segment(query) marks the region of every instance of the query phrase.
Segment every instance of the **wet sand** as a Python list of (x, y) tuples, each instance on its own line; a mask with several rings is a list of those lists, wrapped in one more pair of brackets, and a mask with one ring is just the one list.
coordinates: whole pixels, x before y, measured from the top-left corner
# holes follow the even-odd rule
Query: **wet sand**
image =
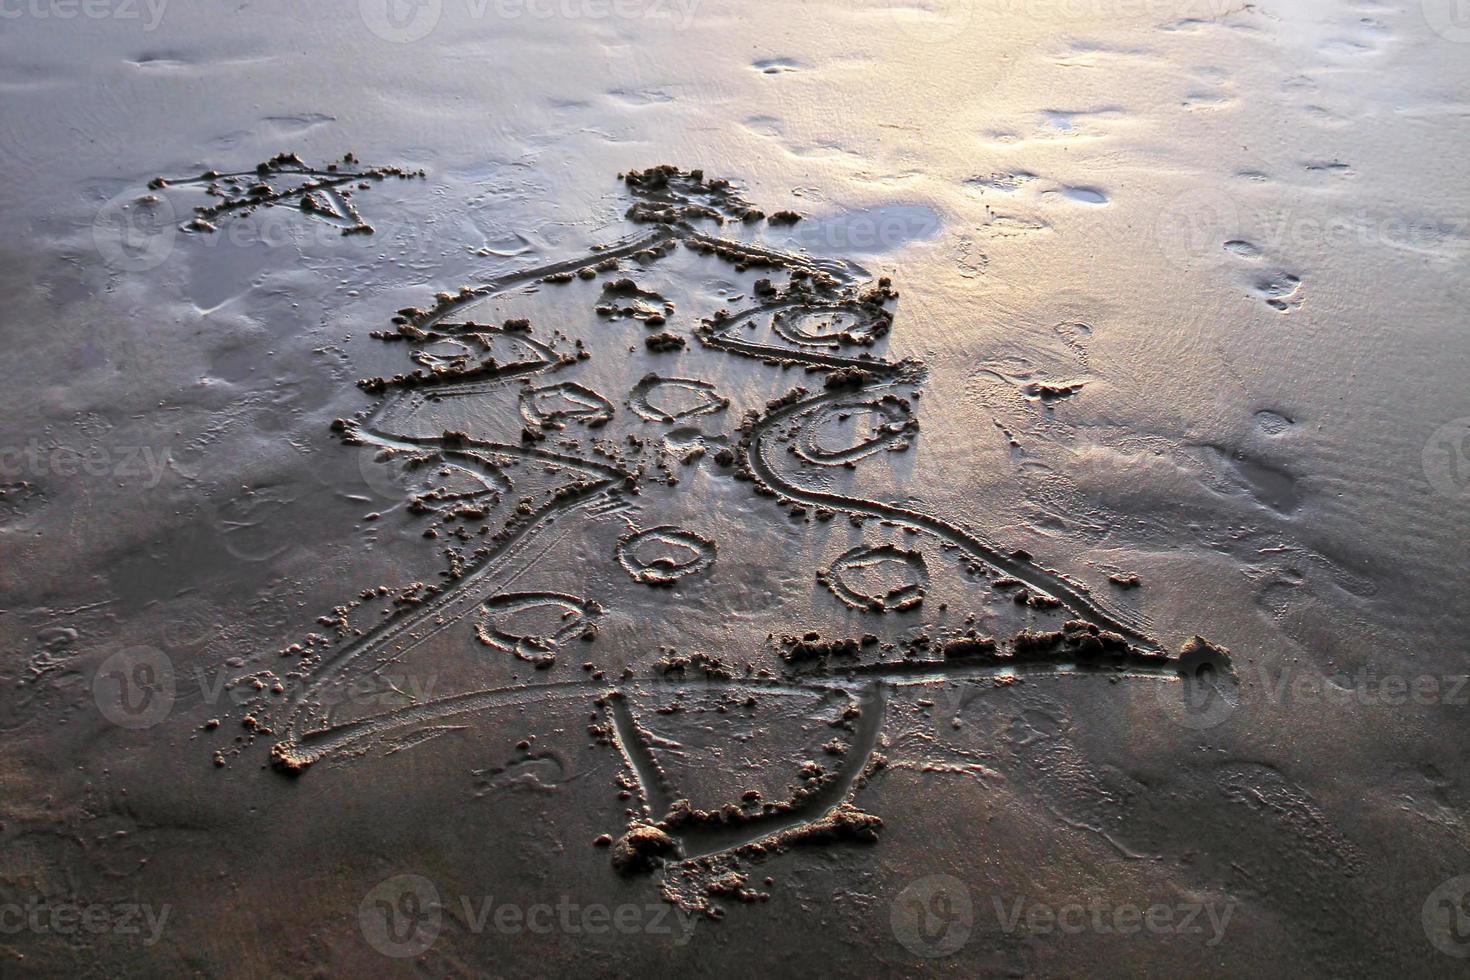
[(1470, 413), (1464, 122), (1469, 36), (1446, 5), (957, 3), (950, 5), (364, 3), (316, 10), (27, 5), (0, 28), (0, 237), (8, 379), (0, 394), (0, 973), (26, 975), (600, 975), (661, 968), (844, 975), (1457, 975), (1470, 951), (1470, 838), (1465, 763)]

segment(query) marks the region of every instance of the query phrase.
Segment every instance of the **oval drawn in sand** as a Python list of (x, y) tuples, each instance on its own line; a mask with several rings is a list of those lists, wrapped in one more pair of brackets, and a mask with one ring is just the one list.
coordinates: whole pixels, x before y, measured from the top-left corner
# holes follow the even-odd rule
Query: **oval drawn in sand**
[(878, 612), (900, 612), (920, 606), (928, 580), (928, 572), (921, 553), (886, 544), (875, 546), (858, 546), (839, 556), (825, 572), (820, 572), (817, 577), (839, 600), (853, 609)]
[(804, 421), (797, 444), (797, 452), (804, 460), (822, 465), (839, 465), (851, 463), (888, 448), (901, 448), (901, 442), (914, 426), (914, 420), (900, 399), (889, 396), (880, 399), (846, 400), (822, 405)]
[(594, 428), (606, 423), (613, 418), (613, 407), (608, 400), (586, 386), (573, 382), (564, 382), (525, 390), (520, 395), (519, 409), (523, 419), (530, 425), (555, 426), (570, 420), (581, 421)]
[(702, 573), (715, 562), (716, 546), (713, 541), (694, 532), (666, 525), (633, 533), (619, 540), (616, 550), (617, 561), (634, 580), (653, 586), (669, 586), (679, 579)]
[(629, 402), (634, 412), (647, 421), (669, 423), (699, 415), (718, 412), (728, 407), (729, 399), (719, 395), (714, 385), (708, 382), (693, 379), (662, 377), (649, 373), (641, 379), (630, 394)]
[(595, 601), (555, 592), (504, 593), (485, 601), (475, 631), (480, 641), (487, 646), (509, 653), (539, 668), (550, 667), (561, 644), (573, 636), (583, 634), (603, 609)]
[(793, 344), (834, 348), (845, 346), (871, 346), (889, 331), (891, 320), (879, 309), (867, 309), (855, 305), (804, 306), (776, 311), (772, 316), (771, 328), (779, 336)]

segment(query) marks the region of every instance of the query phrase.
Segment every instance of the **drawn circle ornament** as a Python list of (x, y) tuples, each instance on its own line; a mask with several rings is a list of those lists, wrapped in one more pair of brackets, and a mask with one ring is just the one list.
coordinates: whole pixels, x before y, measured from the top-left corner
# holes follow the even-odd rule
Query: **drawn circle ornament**
[(720, 412), (729, 406), (729, 399), (720, 395), (712, 383), (701, 380), (660, 376), (650, 373), (641, 379), (630, 394), (629, 403), (635, 413), (648, 422), (672, 423), (699, 415)]
[(921, 552), (884, 544), (875, 546), (858, 546), (842, 554), (825, 570), (818, 574), (817, 579), (847, 606), (856, 610), (877, 612), (904, 611), (916, 607), (921, 601), (930, 579)]
[(878, 309), (867, 308), (858, 304), (808, 306), (774, 311), (770, 325), (776, 334), (791, 343), (806, 346), (837, 348), (845, 346), (871, 346), (890, 330), (890, 319)]
[(831, 466), (854, 463), (881, 451), (905, 447), (917, 426), (911, 412), (902, 400), (891, 394), (878, 398), (844, 399), (822, 405), (804, 419), (796, 445), (796, 454), (812, 463)]
[[(487, 646), (513, 654), (518, 658), (539, 667), (547, 667), (554, 663), (557, 650), (571, 637), (585, 633), (603, 610), (595, 601), (555, 592), (503, 593), (484, 602), (476, 630), (479, 641)], [(543, 625), (537, 625), (538, 615)]]
[(694, 532), (669, 525), (665, 525), (633, 533), (619, 540), (615, 554), (619, 563), (634, 580), (652, 586), (669, 586), (678, 580), (703, 573), (715, 563), (716, 547), (713, 541)]
[(598, 427), (613, 419), (614, 409), (607, 399), (586, 386), (573, 382), (562, 382), (535, 388), (528, 387), (521, 392), (519, 403), (520, 414), (527, 424), (544, 427), (559, 427), (570, 421), (580, 421), (592, 427)]

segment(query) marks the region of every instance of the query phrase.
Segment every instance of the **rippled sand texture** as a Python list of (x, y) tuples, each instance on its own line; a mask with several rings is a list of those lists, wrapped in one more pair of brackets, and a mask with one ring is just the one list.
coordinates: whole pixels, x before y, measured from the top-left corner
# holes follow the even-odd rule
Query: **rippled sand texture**
[(1455, 975), (1470, 952), (1465, 543), (1470, 537), (1470, 343), (1464, 331), (1470, 225), (1464, 191), (1470, 38), (1450, 3), (856, 3), (364, 3), (325, 8), (29, 5), (0, 25), (0, 235), (7, 358), (0, 408), (0, 973), (174, 975), (588, 975), (662, 968), (851, 975)]

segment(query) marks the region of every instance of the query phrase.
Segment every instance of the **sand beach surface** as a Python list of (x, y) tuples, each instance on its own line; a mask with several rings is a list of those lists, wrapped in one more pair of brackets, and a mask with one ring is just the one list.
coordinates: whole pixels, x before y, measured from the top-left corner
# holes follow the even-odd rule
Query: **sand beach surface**
[(712, 0), (440, 0), (198, 5), (169, 0), (0, 1), (0, 861), (0, 976), (604, 976), (653, 971), (848, 976), (1454, 976), (1470, 958), (1470, 331), (1470, 19), (1453, 1), (991, 0), (802, 3)]

